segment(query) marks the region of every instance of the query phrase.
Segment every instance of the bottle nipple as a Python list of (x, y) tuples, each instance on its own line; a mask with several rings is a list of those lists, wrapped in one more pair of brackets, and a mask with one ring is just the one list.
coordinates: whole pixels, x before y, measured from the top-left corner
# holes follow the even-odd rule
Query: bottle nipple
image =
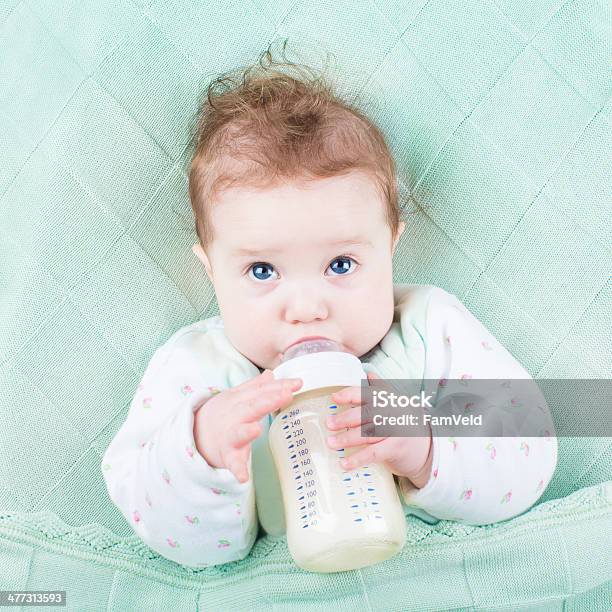
[(290, 347), (282, 356), (281, 363), (283, 363), (294, 358), (313, 353), (335, 351), (343, 351), (339, 344), (333, 340), (320, 338), (320, 339), (305, 340)]

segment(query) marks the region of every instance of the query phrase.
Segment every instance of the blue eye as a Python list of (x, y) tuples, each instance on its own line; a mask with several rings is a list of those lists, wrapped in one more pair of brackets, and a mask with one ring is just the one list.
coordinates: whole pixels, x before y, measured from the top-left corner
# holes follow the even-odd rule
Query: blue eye
[(249, 268), (249, 272), (253, 270), (254, 277), (258, 280), (267, 280), (270, 278), (266, 274), (266, 269), (273, 269), (271, 265), (267, 263), (263, 262), (258, 263), (254, 264)]
[[(355, 266), (351, 267), (351, 263), (357, 264), (356, 260), (348, 256), (339, 256), (332, 261), (328, 268), (332, 269), (334, 273), (333, 275), (347, 275), (353, 273), (355, 270)], [(266, 262), (259, 262), (252, 265), (248, 268), (247, 273), (253, 272), (252, 276), (255, 280), (264, 281), (270, 280), (270, 273), (278, 274), (274, 269), (272, 265)]]
[[(330, 266), (336, 272), (340, 275), (345, 275), (354, 271), (354, 266), (351, 270), (350, 262), (356, 263), (355, 260), (350, 257), (346, 256), (340, 256), (333, 260)], [(334, 263), (341, 262), (341, 265), (334, 268)]]

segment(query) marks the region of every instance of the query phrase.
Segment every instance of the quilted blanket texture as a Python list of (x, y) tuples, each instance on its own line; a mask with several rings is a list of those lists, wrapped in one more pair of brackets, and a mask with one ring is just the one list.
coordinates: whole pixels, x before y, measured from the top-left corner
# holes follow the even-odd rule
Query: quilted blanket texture
[[(180, 327), (218, 313), (213, 289), (191, 249), (196, 239), (186, 185), (198, 99), (213, 76), (253, 61), (271, 42), (286, 38), (301, 60), (322, 69), (327, 52), (335, 58), (329, 69), (341, 92), (376, 120), (395, 155), (406, 228), (394, 260), (394, 282), (435, 284), (455, 294), (536, 378), (610, 378), (612, 199), (612, 9), (609, 0), (255, 0), (223, 2), (199, 0), (0, 0), (0, 590), (66, 590), (68, 610), (423, 610), (609, 610), (612, 606), (612, 445), (609, 437), (561, 437), (556, 474), (538, 504), (522, 515), (495, 525), (471, 527), (447, 520), (431, 524), (409, 515), (405, 550), (383, 564), (331, 575), (308, 574), (293, 564), (284, 539), (262, 535), (243, 561), (196, 571), (161, 558), (139, 540), (108, 497), (99, 466), (103, 452), (121, 424), (142, 373), (155, 349)], [(554, 418), (566, 419), (572, 405), (551, 405)]]

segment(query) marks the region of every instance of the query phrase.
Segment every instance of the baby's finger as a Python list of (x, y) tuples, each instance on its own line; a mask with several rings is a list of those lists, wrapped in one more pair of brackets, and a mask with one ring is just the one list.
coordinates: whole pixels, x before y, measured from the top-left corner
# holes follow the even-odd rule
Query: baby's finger
[(266, 368), (260, 375), (248, 380), (237, 387), (233, 389), (240, 392), (256, 392), (261, 389), (270, 384), (275, 384), (282, 383), (286, 381), (297, 380), (295, 379), (287, 379), (283, 378), (276, 379), (272, 370)]
[(361, 386), (349, 386), (336, 392), (331, 395), (331, 400), (338, 404), (361, 404)]
[(258, 387), (247, 387), (239, 390), (239, 396), (236, 394), (236, 401), (247, 403), (249, 403), (262, 396), (276, 390), (281, 391), (286, 388), (295, 391), (303, 384), (301, 378), (291, 378), (289, 379), (282, 379), (276, 380), (272, 379)]
[(387, 437), (380, 441), (367, 446), (340, 460), (343, 469), (353, 469), (360, 466), (372, 463), (380, 463), (393, 458), (394, 453), (393, 446), (386, 442), (391, 438)]
[(228, 469), (233, 473), (236, 478), (240, 483), (246, 483), (249, 479), (248, 466), (247, 462), (241, 459), (237, 453), (231, 453), (226, 460), (226, 464)]
[(351, 427), (357, 427), (362, 424), (368, 424), (372, 423), (371, 418), (367, 418), (364, 414), (361, 406), (356, 406), (334, 415), (329, 415), (326, 420), (326, 424), (329, 430), (341, 429)]
[(248, 423), (240, 423), (232, 432), (230, 438), (230, 442), (234, 448), (240, 448), (257, 438), (262, 432), (262, 425), (258, 422), (250, 422)]
[(272, 370), (266, 369), (260, 375), (248, 380), (248, 381), (239, 386), (245, 389), (257, 389), (275, 380)]
[[(357, 385), (353, 386), (350, 386), (333, 393), (331, 397), (332, 401), (341, 404), (359, 404), (363, 403), (362, 398), (362, 385)], [(373, 380), (380, 379), (378, 375), (373, 372), (368, 372), (367, 378), (368, 383)]]
[(293, 392), (297, 391), (303, 383), (300, 378), (297, 382), (291, 380), (283, 381), (283, 384), (276, 383), (272, 386), (262, 388), (258, 394), (249, 400), (241, 401), (238, 404), (239, 413), (238, 418), (243, 423), (255, 421), (259, 421), (265, 415), (288, 406), (293, 400)]
[(327, 442), (331, 449), (339, 449), (367, 444), (374, 444), (386, 438), (384, 437), (361, 437), (361, 427), (353, 427), (347, 431), (339, 432), (333, 436), (328, 437)]

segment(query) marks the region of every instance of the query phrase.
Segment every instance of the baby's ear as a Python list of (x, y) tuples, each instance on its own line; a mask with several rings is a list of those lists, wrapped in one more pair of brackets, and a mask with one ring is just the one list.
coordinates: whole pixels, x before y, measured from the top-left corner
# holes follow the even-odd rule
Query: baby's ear
[(193, 253), (198, 257), (204, 266), (207, 275), (212, 282), (213, 278), (212, 276), (212, 272), (209, 260), (206, 254), (199, 243), (196, 243), (192, 248)]
[(401, 236), (405, 229), (405, 223), (404, 221), (400, 221), (399, 223), (397, 232), (393, 242), (392, 252), (393, 254), (395, 250), (398, 242)]

